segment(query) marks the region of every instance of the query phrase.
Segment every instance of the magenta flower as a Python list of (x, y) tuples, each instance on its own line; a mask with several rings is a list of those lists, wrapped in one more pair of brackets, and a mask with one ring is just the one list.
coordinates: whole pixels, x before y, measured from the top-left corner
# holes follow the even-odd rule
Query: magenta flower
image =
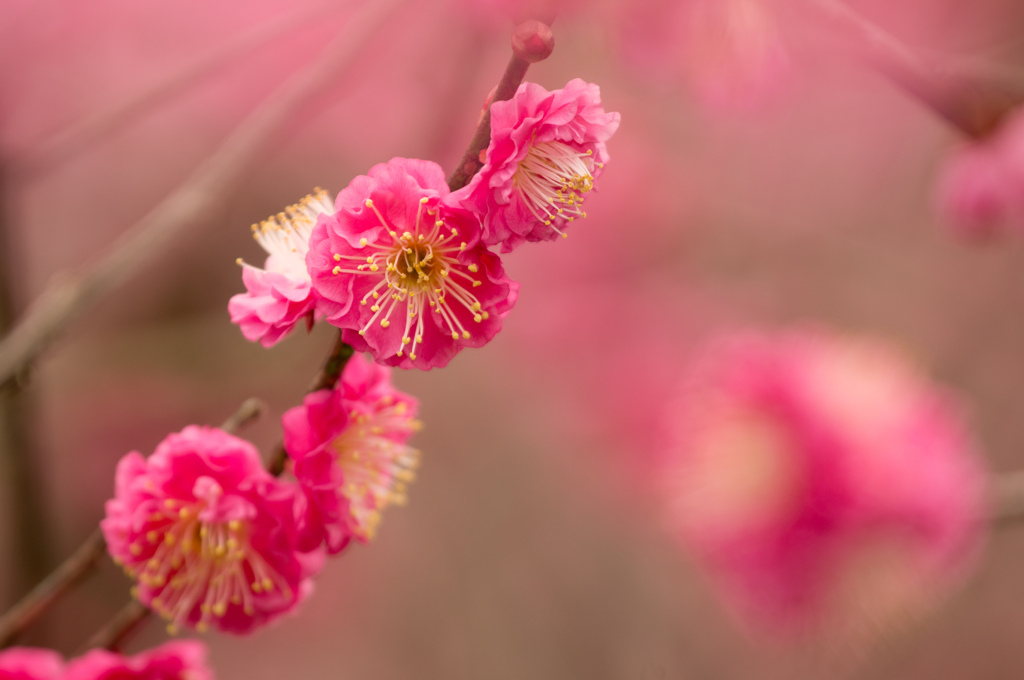
[(535, 83), (523, 83), (512, 99), (491, 105), (491, 139), (482, 169), (459, 194), (466, 205), (483, 216), (483, 240), (488, 246), (501, 244), (502, 252), (509, 252), (526, 241), (551, 240), (565, 233), (561, 230), (570, 222), (587, 215), (582, 208), (586, 194), (592, 190), (608, 159), (605, 143), (619, 127), (619, 113), (606, 113), (601, 105), (599, 86), (575, 78), (562, 89), (549, 92)]
[(992, 137), (982, 142), (965, 146), (952, 155), (945, 167), (938, 188), (938, 202), (946, 217), (961, 235), (971, 238), (986, 237), (1013, 230), (1024, 231), (1024, 112), (1017, 112), (1010, 117)]
[(93, 650), (80, 657), (69, 662), (63, 680), (213, 680), (214, 676), (207, 663), (207, 650), (203, 643), (193, 640), (182, 640), (169, 642), (149, 651), (130, 657), (104, 650)]
[(924, 380), (902, 357), (880, 344), (805, 331), (777, 337), (743, 337), (719, 345), (706, 358), (669, 414), (673, 434), (668, 468), (674, 499), (671, 522), (738, 614), (749, 624), (788, 635), (823, 626), (853, 634), (859, 629), (877, 629), (922, 613), (963, 575), (979, 547), (984, 527), (984, 474), (970, 438), (948, 396)]
[(298, 203), (252, 227), (254, 237), (268, 254), (264, 270), (238, 260), (243, 269), (243, 281), (248, 292), (233, 296), (227, 305), (233, 323), (237, 323), (248, 341), (260, 341), (264, 347), (271, 347), (293, 330), (296, 324), (304, 318), (309, 326), (323, 315), (316, 312), (316, 299), (306, 267), (305, 258), (309, 248), (309, 237), (319, 214), (333, 212), (330, 196), (318, 188), (314, 194), (307, 196)]
[(63, 661), (59, 654), (51, 650), (31, 648), (14, 647), (0, 652), (0, 680), (57, 680), (62, 677), (63, 667)]
[(307, 262), (315, 292), (322, 298), (318, 304), (331, 324), (346, 330), (343, 338), (357, 350), (369, 352), (379, 363), (406, 368), (444, 367), (460, 349), (485, 345), (501, 328), (502, 320), (514, 304), (519, 286), (505, 275), (499, 258), (480, 244), (478, 217), (449, 201), (449, 192), (441, 167), (428, 161), (397, 158), (371, 168), (367, 176), (358, 176), (338, 196), (334, 215), (322, 215), (312, 234)]
[(134, 596), (169, 620), (172, 629), (190, 625), (203, 632), (211, 625), (228, 632), (244, 634), (293, 610), (313, 587), (309, 578), (322, 564), (321, 554), (302, 555), (296, 548), (297, 522), (301, 497), (297, 486), (277, 480), (262, 468), (258, 452), (252, 445), (215, 428), (189, 426), (179, 434), (170, 434), (147, 460), (135, 451), (122, 458), (117, 469), (115, 497), (106, 503), (106, 517), (101, 524), (111, 554), (138, 583)]
[(337, 554), (354, 538), (366, 543), (374, 537), (383, 510), (390, 505), (403, 505), (406, 501), (406, 484), (413, 480), (420, 453), (405, 444), (420, 425), (415, 418), (418, 405), (414, 398), (393, 388), (390, 383), (389, 369), (365, 361), (358, 354), (350, 360), (339, 384), (334, 390), (322, 390), (308, 395), (301, 406), (290, 409), (282, 418), (285, 448), (294, 462), (293, 472), (308, 498), (307, 513), (300, 532), (300, 546), (313, 549), (325, 542), (330, 553)]

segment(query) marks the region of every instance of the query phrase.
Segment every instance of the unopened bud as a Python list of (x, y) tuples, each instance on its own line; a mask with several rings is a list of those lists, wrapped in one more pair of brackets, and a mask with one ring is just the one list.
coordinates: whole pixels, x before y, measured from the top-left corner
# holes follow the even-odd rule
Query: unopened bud
[(554, 47), (554, 38), (551, 29), (548, 25), (537, 20), (529, 20), (517, 25), (513, 32), (511, 42), (512, 49), (516, 56), (529, 63), (541, 62), (552, 54)]

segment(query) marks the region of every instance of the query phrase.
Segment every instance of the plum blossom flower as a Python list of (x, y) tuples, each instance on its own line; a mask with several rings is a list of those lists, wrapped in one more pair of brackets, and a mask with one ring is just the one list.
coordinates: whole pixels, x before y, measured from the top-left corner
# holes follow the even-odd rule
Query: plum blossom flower
[(604, 112), (598, 86), (574, 78), (562, 89), (549, 92), (535, 83), (523, 83), (512, 99), (491, 105), (491, 139), (482, 168), (459, 194), (464, 197), (464, 204), (483, 215), (483, 242), (488, 245), (501, 245), (503, 252), (509, 252), (526, 241), (551, 240), (564, 235), (564, 226), (578, 218), (587, 217), (582, 205), (609, 158), (605, 143), (619, 127), (620, 114)]
[(80, 657), (69, 662), (62, 680), (213, 680), (214, 676), (207, 663), (207, 650), (203, 643), (193, 640), (172, 641), (154, 649), (129, 657), (105, 650), (93, 650)]
[(1024, 111), (1018, 111), (1008, 118), (992, 137), (981, 142), (964, 146), (952, 155), (942, 173), (938, 189), (938, 203), (943, 213), (960, 234), (970, 238), (987, 237), (1010, 231), (1024, 231)]
[(132, 594), (170, 621), (171, 630), (190, 625), (203, 632), (211, 625), (223, 631), (244, 634), (293, 610), (312, 588), (309, 577), (321, 567), (322, 554), (301, 555), (295, 544), (301, 494), (296, 486), (279, 481), (263, 469), (255, 446), (215, 428), (190, 426), (165, 438), (147, 460), (137, 452), (128, 453), (117, 465), (115, 497), (106, 503), (106, 518), (100, 523), (111, 554), (138, 583)]
[(318, 188), (313, 193), (280, 213), (252, 226), (253, 236), (268, 254), (263, 270), (238, 260), (243, 269), (243, 281), (248, 292), (233, 296), (229, 302), (228, 307), (232, 322), (237, 323), (247, 340), (260, 341), (263, 346), (270, 347), (290, 333), (302, 318), (311, 326), (315, 319), (323, 316), (316, 312), (316, 299), (305, 263), (305, 258), (309, 248), (309, 237), (319, 214), (333, 212), (331, 197), (324, 191)]
[(358, 176), (338, 195), (335, 213), (322, 215), (313, 231), (306, 260), (320, 307), (329, 322), (344, 330), (344, 339), (358, 351), (367, 351), (380, 363), (407, 368), (444, 367), (462, 348), (483, 346), (500, 330), (503, 317), (513, 308), (519, 286), (505, 275), (499, 258), (480, 244), (479, 218), (450, 199), (443, 171), (434, 162), (397, 158), (373, 167), (366, 176)]
[(313, 549), (325, 542), (330, 553), (337, 554), (354, 538), (365, 543), (374, 537), (383, 510), (390, 505), (403, 505), (406, 501), (406, 485), (413, 480), (420, 453), (405, 444), (421, 424), (415, 419), (418, 403), (414, 398), (395, 389), (390, 383), (390, 369), (367, 362), (358, 354), (349, 361), (337, 388), (308, 394), (302, 405), (288, 410), (282, 418), (285, 449), (294, 462), (293, 472), (308, 498), (307, 514), (300, 531), (300, 547)]
[(0, 652), (0, 680), (57, 680), (62, 677), (63, 667), (63, 662), (59, 654), (51, 650), (43, 649), (15, 647)]
[(979, 547), (984, 523), (984, 475), (967, 432), (949, 398), (918, 375), (903, 358), (884, 345), (816, 332), (800, 332), (775, 337), (739, 337), (713, 348), (669, 413), (672, 435), (668, 451), (673, 505), (670, 522), (735, 610), (750, 626), (787, 634), (807, 633), (820, 626), (854, 636), (864, 629), (900, 624), (923, 612), (961, 577)]

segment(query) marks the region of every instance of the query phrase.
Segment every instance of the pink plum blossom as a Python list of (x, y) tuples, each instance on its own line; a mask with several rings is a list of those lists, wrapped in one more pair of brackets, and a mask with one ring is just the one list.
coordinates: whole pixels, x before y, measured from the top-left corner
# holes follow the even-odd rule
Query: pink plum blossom
[(1024, 231), (1024, 111), (1018, 111), (1010, 117), (992, 137), (982, 142), (965, 146), (954, 153), (947, 163), (940, 180), (938, 192), (938, 202), (947, 219), (963, 235), (969, 237), (985, 237), (1009, 230)]
[(491, 107), (491, 140), (481, 169), (466, 188), (457, 193), (465, 197), (464, 204), (483, 215), (483, 241), (488, 245), (501, 245), (503, 252), (509, 252), (526, 241), (543, 241), (557, 238), (568, 223), (587, 215), (582, 208), (586, 194), (592, 190), (608, 159), (605, 143), (619, 127), (619, 113), (605, 113), (601, 102), (599, 86), (574, 78), (562, 89), (549, 92), (535, 83), (523, 83), (511, 100), (494, 103)]
[(388, 368), (367, 362), (357, 354), (349, 362), (337, 387), (308, 394), (301, 406), (290, 409), (282, 418), (285, 448), (294, 462), (293, 472), (308, 497), (308, 510), (300, 532), (300, 547), (312, 549), (325, 542), (330, 553), (338, 553), (354, 538), (366, 543), (375, 535), (382, 511), (391, 504), (405, 504), (406, 484), (413, 480), (420, 453), (405, 444), (420, 425), (415, 418), (418, 406), (416, 399), (391, 387)]
[(63, 662), (59, 654), (54, 651), (43, 649), (15, 647), (0, 652), (0, 680), (57, 680), (62, 677), (63, 667)]
[(193, 640), (172, 641), (154, 649), (129, 657), (105, 650), (93, 650), (80, 657), (69, 662), (62, 680), (213, 680), (214, 676), (207, 663), (207, 650), (203, 643)]
[(316, 298), (305, 262), (305, 258), (309, 248), (309, 237), (319, 214), (332, 212), (331, 199), (327, 193), (319, 189), (298, 203), (252, 227), (254, 237), (268, 254), (263, 270), (238, 260), (243, 269), (243, 281), (248, 292), (233, 296), (227, 305), (233, 323), (237, 323), (247, 339), (260, 342), (264, 347), (270, 347), (292, 331), (297, 323), (303, 319), (311, 326), (315, 318), (322, 318), (322, 314), (316, 313)]
[(500, 329), (503, 317), (513, 308), (519, 286), (505, 275), (499, 257), (481, 245), (479, 219), (451, 198), (442, 169), (434, 162), (397, 158), (373, 167), (366, 176), (358, 176), (337, 196), (335, 213), (322, 215), (313, 231), (306, 261), (312, 277), (312, 287), (321, 299), (318, 305), (330, 323), (344, 330), (344, 339), (358, 351), (368, 351), (379, 363), (406, 368), (444, 367), (464, 347), (479, 347), (489, 342)]
[(172, 630), (188, 625), (202, 631), (212, 626), (227, 632), (244, 634), (293, 610), (312, 588), (310, 577), (323, 562), (320, 554), (301, 555), (296, 546), (297, 523), (302, 497), (296, 485), (280, 482), (263, 469), (257, 450), (249, 443), (215, 428), (190, 426), (165, 438), (147, 460), (137, 452), (128, 453), (117, 466), (115, 497), (106, 503), (106, 517), (101, 524), (111, 554), (139, 584), (132, 594), (169, 620)]
[(720, 343), (709, 352), (668, 414), (671, 433), (667, 464), (674, 501), (670, 522), (732, 606), (748, 624), (788, 634), (810, 631), (814, 626), (856, 629), (894, 624), (923, 612), (945, 590), (957, 582), (977, 552), (982, 535), (985, 487), (980, 462), (955, 406), (944, 392), (928, 383), (905, 359), (883, 344), (807, 331), (777, 336), (743, 336)]

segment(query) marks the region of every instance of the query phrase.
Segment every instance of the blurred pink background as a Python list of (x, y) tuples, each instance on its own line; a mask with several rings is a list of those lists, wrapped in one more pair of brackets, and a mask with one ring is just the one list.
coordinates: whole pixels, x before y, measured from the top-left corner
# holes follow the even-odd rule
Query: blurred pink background
[[(606, 109), (622, 113), (622, 127), (608, 145), (612, 160), (569, 239), (525, 247), (504, 259), (506, 270), (523, 285), (503, 332), (487, 347), (463, 353), (442, 371), (398, 373), (395, 382), (421, 400), (425, 430), (412, 441), (425, 455), (407, 507), (388, 511), (377, 539), (329, 563), (300, 614), (246, 639), (207, 635), (219, 678), (625, 678), (1019, 678), (1024, 667), (1024, 534), (1013, 528), (997, 531), (975, 576), (934, 618), (872, 650), (780, 650), (744, 638), (682, 553), (664, 536), (661, 511), (648, 485), (655, 409), (694, 348), (715, 331), (746, 325), (774, 326), (809, 320), (890, 339), (908, 350), (941, 382), (960, 392), (994, 471), (1024, 468), (1024, 267), (1024, 244), (1010, 240), (977, 247), (958, 242), (933, 210), (934, 179), (943, 159), (961, 141), (943, 122), (881, 77), (837, 53), (816, 35), (788, 26), (791, 70), (781, 91), (763, 105), (728, 112), (707, 106), (680, 81), (666, 81), (621, 59), (612, 17), (631, 10), (610, 1), (555, 22), (556, 52), (527, 76), (551, 89), (576, 76), (600, 84)], [(227, 318), (226, 299), (243, 289), (235, 258), (262, 259), (248, 226), (321, 186), (334, 193), (372, 165), (395, 156), (428, 158), (451, 169), (469, 140), (482, 103), (507, 61), (509, 24), (451, 2), (407, 2), (326, 95), (296, 119), (218, 207), (214, 227), (191, 233), (71, 328), (39, 364), (31, 385), (53, 558), (63, 558), (94, 528), (112, 491), (114, 465), (130, 449), (148, 453), (165, 434), (191, 423), (219, 423), (249, 396), (265, 399), (269, 412), (243, 434), (267, 452), (280, 437), (279, 414), (298, 402), (333, 340), (328, 327), (293, 337), (269, 351), (246, 341)], [(213, 72), (85, 151), (28, 177), (16, 172), (54, 132), (113, 105), (267, 26), (289, 21), (317, 3), (279, 0), (153, 3), (16, 0), (0, 11), (0, 153), (13, 183), (7, 191), (18, 300), (27, 305), (58, 271), (84, 267), (185, 178), (247, 113), (334, 37), (357, 3), (332, 5)], [(945, 54), (989, 58), (1024, 73), (1024, 4), (1011, 0), (882, 2), (849, 2), (915, 46)], [(100, 571), (50, 614), (26, 640), (71, 653), (128, 599), (128, 580), (106, 559)], [(0, 486), (0, 607), (19, 597), (10, 527), (14, 507), (8, 484)], [(140, 650), (163, 639), (162, 627), (153, 621), (129, 649)]]

